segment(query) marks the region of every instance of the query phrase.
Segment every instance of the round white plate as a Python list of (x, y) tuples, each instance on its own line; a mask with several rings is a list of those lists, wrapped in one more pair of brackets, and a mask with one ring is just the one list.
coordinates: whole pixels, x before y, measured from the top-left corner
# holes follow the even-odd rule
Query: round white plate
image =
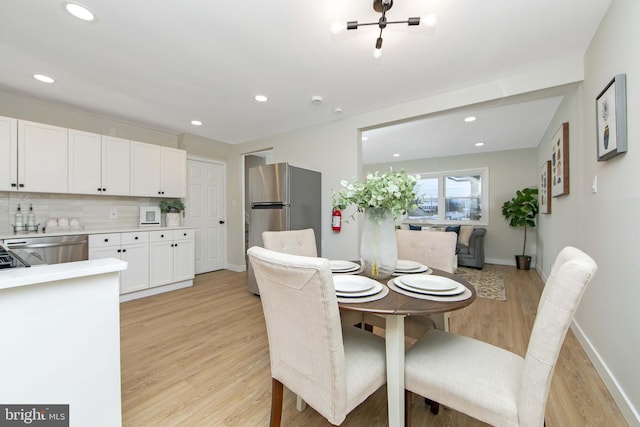
[(411, 274), (424, 273), (428, 271), (430, 272), (425, 274), (430, 274), (431, 271), (428, 266), (424, 265), (420, 264), (422, 265), (417, 269), (413, 270), (405, 270), (397, 269), (394, 271), (394, 275), (398, 276), (406, 274)]
[(334, 285), (337, 293), (344, 294), (359, 293), (369, 291), (380, 283), (365, 276), (345, 275), (333, 275)]
[[(367, 290), (360, 292), (342, 292), (336, 291), (336, 296), (342, 298), (357, 298), (366, 297), (378, 294), (383, 290), (384, 286), (376, 281), (374, 286)], [(340, 276), (343, 277), (361, 277), (359, 276)]]
[(458, 283), (456, 287), (452, 289), (443, 291), (438, 291), (426, 290), (412, 287), (405, 284), (398, 278), (394, 279), (394, 284), (400, 288), (410, 292), (418, 293), (426, 295), (441, 296), (455, 296), (463, 293), (467, 288), (463, 285)]
[(330, 260), (330, 267), (333, 272), (343, 272), (354, 271), (360, 268), (360, 265), (350, 261), (336, 260)]
[(439, 276), (429, 275), (407, 275), (398, 277), (398, 280), (403, 284), (419, 290), (430, 291), (446, 291), (454, 289), (458, 286), (459, 283), (451, 279)]
[(414, 261), (406, 260), (402, 260), (398, 259), (396, 267), (396, 271), (409, 271), (416, 270), (420, 269), (423, 265), (420, 263)]

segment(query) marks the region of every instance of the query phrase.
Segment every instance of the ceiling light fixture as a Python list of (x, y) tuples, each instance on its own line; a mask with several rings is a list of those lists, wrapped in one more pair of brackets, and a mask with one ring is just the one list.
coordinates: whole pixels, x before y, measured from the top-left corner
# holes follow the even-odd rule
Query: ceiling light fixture
[(362, 136), (361, 139), (363, 141), (367, 141), (368, 139), (368, 137), (366, 136)]
[(411, 17), (404, 21), (388, 21), (386, 17), (386, 13), (393, 5), (393, 0), (373, 0), (373, 8), (376, 12), (380, 12), (382, 15), (377, 22), (365, 23), (360, 23), (357, 21), (347, 21), (347, 30), (354, 30), (361, 26), (377, 25), (380, 30), (379, 35), (376, 41), (374, 53), (374, 57), (379, 58), (381, 55), (381, 50), (383, 41), (382, 34), (383, 30), (389, 24), (405, 23), (409, 26), (415, 26), (420, 25), (420, 17)]
[(40, 74), (34, 74), (33, 77), (37, 80), (46, 83), (54, 83), (54, 79), (48, 76)]
[(395, 153), (394, 155), (393, 153), (393, 157), (400, 157), (400, 154), (399, 153)]
[(479, 143), (475, 143), (476, 148), (477, 147), (481, 147), (484, 146), (484, 143), (482, 142), (477, 142)]
[(476, 120), (476, 117), (474, 116), (469, 116), (464, 119), (465, 122), (472, 122)]
[(268, 100), (267, 96), (263, 95), (257, 95), (253, 98), (258, 102), (266, 102)]
[(72, 15), (77, 18), (84, 21), (91, 22), (95, 20), (95, 16), (89, 9), (82, 5), (75, 3), (68, 2), (63, 4), (64, 8)]
[(192, 120), (191, 123), (192, 125), (197, 126), (201, 126), (203, 124), (202, 121), (196, 120)]

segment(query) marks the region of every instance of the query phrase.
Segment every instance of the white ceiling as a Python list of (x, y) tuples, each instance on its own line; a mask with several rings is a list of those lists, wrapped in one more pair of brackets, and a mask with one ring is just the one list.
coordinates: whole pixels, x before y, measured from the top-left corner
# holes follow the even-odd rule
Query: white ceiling
[[(80, 0), (98, 16), (95, 23), (82, 22), (65, 13), (60, 0), (1, 0), (0, 5), (0, 88), (5, 90), (140, 125), (179, 134), (187, 132), (229, 143), (238, 143), (330, 121), (512, 74), (564, 59), (582, 57), (611, 0), (396, 0), (388, 16), (389, 20), (403, 20), (410, 16), (438, 15), (436, 28), (390, 25), (384, 31), (383, 58), (377, 62), (371, 56), (377, 35), (376, 27), (366, 27), (332, 36), (331, 24), (348, 20), (375, 21), (380, 17), (366, 0), (265, 1), (259, 0), (228, 1), (204, 0), (175, 1), (151, 0)], [(47, 85), (32, 79), (34, 72), (52, 76), (57, 83)], [(524, 138), (510, 138), (513, 143), (533, 138), (540, 130), (530, 129)], [(271, 100), (261, 105), (252, 99), (257, 93), (267, 94)], [(310, 103), (315, 94), (325, 98), (320, 106)], [(194, 118), (205, 123), (197, 128), (189, 123)], [(530, 120), (518, 119), (518, 125), (533, 126)], [(492, 131), (504, 131), (504, 127), (492, 125)], [(333, 112), (338, 106), (344, 111), (340, 114)], [(488, 115), (508, 113), (485, 111)], [(485, 126), (480, 119), (475, 127)], [(492, 141), (490, 133), (484, 141)]]

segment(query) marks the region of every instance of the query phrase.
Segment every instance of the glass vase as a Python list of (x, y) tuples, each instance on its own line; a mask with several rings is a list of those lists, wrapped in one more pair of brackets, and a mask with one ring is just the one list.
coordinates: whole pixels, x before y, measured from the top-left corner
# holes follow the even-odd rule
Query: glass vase
[(394, 217), (389, 209), (377, 208), (368, 208), (365, 212), (365, 219), (362, 234), (360, 251), (361, 257), (361, 263), (364, 269), (364, 274), (371, 278), (378, 280), (385, 279), (391, 276), (395, 270), (397, 262), (397, 249)]

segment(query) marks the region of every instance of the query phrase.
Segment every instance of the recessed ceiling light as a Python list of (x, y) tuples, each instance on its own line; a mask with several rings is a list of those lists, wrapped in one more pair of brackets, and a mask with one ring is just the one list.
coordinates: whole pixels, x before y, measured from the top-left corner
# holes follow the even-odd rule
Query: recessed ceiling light
[(472, 122), (476, 120), (477, 118), (474, 116), (469, 116), (464, 119), (465, 122)]
[(361, 138), (362, 141), (367, 141), (368, 139), (368, 137), (363, 135)]
[(393, 157), (400, 157), (400, 154), (399, 153), (395, 153), (394, 155), (393, 153)]
[(260, 102), (266, 102), (268, 100), (267, 96), (263, 95), (257, 95), (253, 98), (257, 101)]
[(89, 9), (82, 5), (75, 3), (68, 2), (63, 4), (68, 13), (81, 20), (90, 22), (95, 20), (95, 16)]
[(475, 143), (476, 148), (477, 147), (481, 147), (484, 146), (484, 143), (482, 142), (477, 142), (479, 143)]
[(201, 126), (202, 124), (202, 122), (198, 120), (192, 120), (191, 123), (192, 125), (197, 126)]
[(47, 83), (54, 83), (54, 79), (48, 76), (40, 74), (34, 74), (33, 77), (37, 80)]

